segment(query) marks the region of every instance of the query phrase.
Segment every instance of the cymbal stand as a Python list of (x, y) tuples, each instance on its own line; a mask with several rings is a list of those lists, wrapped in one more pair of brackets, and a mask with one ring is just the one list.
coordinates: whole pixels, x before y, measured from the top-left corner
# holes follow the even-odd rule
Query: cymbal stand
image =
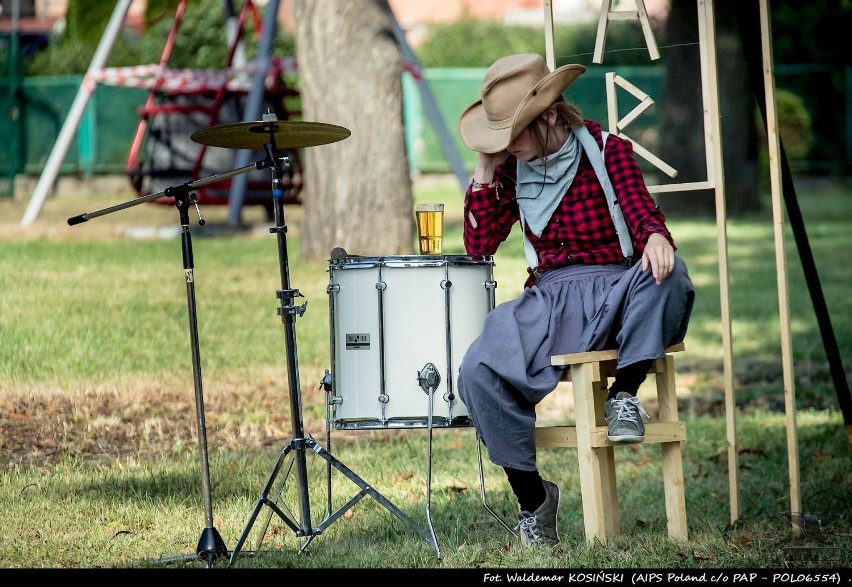
[(259, 162), (232, 171), (168, 188), (164, 191), (137, 198), (130, 201), (93, 212), (85, 213), (68, 219), (68, 224), (73, 226), (97, 217), (164, 197), (174, 197), (181, 224), (182, 248), (186, 286), (191, 354), (194, 381), (199, 450), (201, 463), (205, 526), (199, 541), (194, 555), (179, 555), (148, 562), (170, 563), (196, 559), (203, 560), (208, 568), (212, 567), (217, 558), (227, 556), (227, 548), (219, 533), (214, 526), (212, 508), (208, 451), (198, 335), (196, 302), (194, 276), (194, 264), (188, 211), (191, 206), (195, 206), (200, 226), (205, 223), (201, 215), (194, 189), (206, 185), (256, 169), (262, 169), (267, 162)]
[[(276, 293), (281, 305), (278, 310), (284, 324), (293, 437), (281, 451), (268, 479), (264, 486), (246, 525), (231, 555), (230, 566), (236, 561), (263, 507), (267, 506), (269, 510), (258, 541), (259, 546), (273, 512), (298, 536), (306, 538), (298, 552), (303, 552), (314, 539), (366, 495), (372, 497), (394, 515), (414, 529), (437, 551), (437, 544), (433, 536), (427, 533), (413, 520), (310, 437), (305, 435), (303, 423), (295, 319), (304, 314), (307, 302), (298, 307), (294, 305), (294, 298), (302, 296), (298, 289), (291, 289), (283, 201), (283, 193), (280, 180), (282, 161), (286, 161), (289, 171), (289, 157), (279, 157), (274, 133), (270, 132), (270, 142), (264, 146), (272, 173), (272, 191), (275, 226), (269, 230), (277, 236), (282, 289)], [(332, 466), (359, 487), (360, 491), (334, 512), (331, 511), (331, 500), (329, 496), (329, 510), (324, 520), (316, 527), (312, 526), (305, 451), (309, 450), (326, 460), (329, 470)], [(284, 511), (278, 504), (281, 491), (293, 472), (294, 464), (299, 506), (299, 517)], [(276, 481), (283, 469), (284, 476), (276, 491)]]

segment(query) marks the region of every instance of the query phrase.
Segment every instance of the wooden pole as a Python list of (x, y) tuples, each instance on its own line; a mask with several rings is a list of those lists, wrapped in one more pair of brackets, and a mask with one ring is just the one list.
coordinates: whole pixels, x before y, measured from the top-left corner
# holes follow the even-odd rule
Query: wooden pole
[(721, 322), (723, 350), (724, 388), (727, 444), (730, 520), (734, 523), (741, 515), (741, 509), (738, 476), (738, 446), (736, 434), (736, 406), (735, 402), (730, 304), (726, 214), (721, 124), (717, 73), (714, 8), (712, 0), (698, 0), (698, 16), (701, 70), (703, 83), (702, 93), (704, 106), (705, 149), (707, 161), (708, 180), (715, 188), (717, 239), (719, 271)]
[(551, 71), (555, 69), (554, 40), (554, 27), (552, 1), (550, 0), (544, 0), (545, 38), (545, 42), (546, 64), (550, 67)]
[[(801, 513), (796, 415), (795, 381), (793, 376), (788, 293), (784, 240), (784, 211), (782, 199), (782, 190), (779, 129), (775, 99), (775, 85), (773, 67), (773, 55), (768, 0), (760, 0), (761, 45), (762, 51), (767, 134), (774, 231), (781, 338), (782, 363), (786, 420), (791, 514), (796, 515)], [(794, 525), (793, 532), (798, 534), (798, 526)]]

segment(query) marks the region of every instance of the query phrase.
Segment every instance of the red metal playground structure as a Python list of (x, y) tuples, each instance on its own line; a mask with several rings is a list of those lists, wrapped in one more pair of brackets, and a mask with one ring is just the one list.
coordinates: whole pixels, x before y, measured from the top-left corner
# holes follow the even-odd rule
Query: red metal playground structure
[[(271, 22), (263, 22), (253, 0), (245, 0), (239, 14), (222, 28), (233, 31), (228, 43), (227, 61), (222, 69), (169, 69), (168, 63), (184, 17), (187, 0), (180, 0), (178, 5), (158, 64), (111, 68), (90, 66), (81, 93), (91, 94), (97, 84), (114, 85), (148, 89), (147, 100), (138, 110), (139, 120), (127, 158), (126, 174), (138, 197), (164, 192), (168, 188), (223, 174), (265, 158), (263, 150), (241, 150), (201, 145), (189, 140), (192, 132), (221, 124), (239, 122), (256, 111), (256, 120), (264, 112), (273, 112), (279, 120), (299, 119), (299, 94), (294, 81), (287, 85), (286, 78), (295, 79), (296, 68), (295, 58), (269, 57), (267, 43), (261, 42), (259, 53), (267, 47), (254, 61), (244, 62), (242, 52), (246, 26), (250, 21), (258, 36), (271, 39), (275, 32), (275, 14), (269, 15)], [(261, 205), (272, 218), (271, 179), (266, 171), (255, 170), (193, 189), (199, 204), (227, 205), (237, 199), (236, 216), (243, 205)], [(288, 153), (291, 173), (279, 178), (287, 203), (298, 204), (302, 185), (301, 160), (298, 150)], [(174, 198), (165, 196), (150, 201), (173, 206)], [(124, 15), (117, 6), (114, 20)]]
[[(88, 102), (98, 83), (148, 88), (148, 98), (139, 111), (140, 118), (127, 161), (126, 172), (138, 197), (156, 195), (169, 188), (211, 179), (249, 166), (266, 158), (265, 151), (196, 145), (190, 138), (191, 133), (215, 126), (259, 120), (268, 110), (281, 121), (301, 119), (300, 95), (293, 82), (289, 87), (285, 79), (297, 77), (297, 65), (293, 58), (271, 58), (272, 39), (276, 35), (279, 0), (268, 0), (261, 20), (253, 0), (245, 0), (238, 16), (234, 14), (232, 2), (226, 0), (226, 30), (232, 30), (227, 59), (222, 70), (169, 70), (168, 63), (187, 5), (187, 0), (179, 1), (159, 64), (123, 68), (104, 68), (105, 63), (133, 0), (116, 0), (115, 8), (86, 74), (43, 169), (20, 224), (27, 227), (35, 220), (56, 178)], [(217, 181), (206, 181), (194, 191), (199, 203), (229, 205), (228, 221), (232, 224), (240, 223), (243, 205), (263, 205), (271, 215), (271, 178), (261, 171), (252, 170)], [(462, 187), (467, 183), (467, 171), (434, 97), (423, 77), (420, 66), (396, 19), (392, 18), (394, 36), (402, 51), (408, 73), (415, 79), (424, 110), (432, 125), (444, 153)], [(299, 204), (303, 187), (302, 152), (288, 151), (289, 164), (286, 176), (278, 178), (286, 203)], [(250, 19), (260, 39), (256, 59), (248, 64), (241, 59), (244, 28)], [(149, 201), (173, 205), (173, 198), (164, 196)]]
[[(263, 112), (270, 111), (280, 120), (299, 118), (298, 90), (285, 84), (285, 76), (296, 73), (295, 59), (289, 58), (272, 58), (262, 54), (254, 62), (235, 66), (247, 23), (251, 21), (259, 36), (275, 33), (265, 29), (257, 9), (251, 0), (243, 4), (228, 51), (227, 62), (222, 70), (174, 70), (167, 67), (184, 15), (186, 0), (182, 0), (177, 9), (158, 65), (101, 69), (97, 77), (99, 83), (149, 88), (147, 100), (139, 110), (140, 120), (129, 152), (126, 171), (134, 189), (139, 196), (159, 193), (170, 187), (214, 176), (242, 167), (237, 161), (240, 157), (247, 159), (246, 164), (266, 158), (262, 150), (246, 151), (201, 145), (190, 140), (191, 132), (221, 124), (240, 122), (249, 114), (253, 80), (261, 79), (260, 73), (265, 71), (259, 106)], [(243, 205), (262, 205), (272, 217), (271, 180), (268, 170), (249, 171), (241, 181), (238, 176), (208, 184), (195, 190), (199, 204), (228, 205), (236, 189)], [(301, 163), (298, 151), (290, 153), (292, 175), (280, 178), (288, 203), (298, 203), (302, 184)], [(152, 202), (174, 205), (173, 197), (161, 197)]]

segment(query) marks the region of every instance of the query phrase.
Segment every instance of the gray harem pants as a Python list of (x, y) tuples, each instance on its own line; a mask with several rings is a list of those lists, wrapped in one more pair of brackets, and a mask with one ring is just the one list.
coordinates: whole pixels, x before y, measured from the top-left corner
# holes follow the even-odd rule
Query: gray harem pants
[(482, 333), (469, 347), (460, 364), (458, 391), (492, 462), (499, 466), (531, 471), (536, 469), (535, 426), (535, 406), (557, 386), (564, 368), (551, 366), (550, 357), (554, 355), (619, 348), (617, 366), (621, 368), (641, 360), (662, 358), (668, 346), (683, 341), (694, 301), (694, 289), (684, 261), (676, 255), (674, 270), (662, 284), (657, 285), (650, 269), (643, 272), (640, 261), (629, 268), (619, 265), (573, 265), (544, 273), (538, 283), (526, 289), (517, 299), (497, 305), (486, 317)]

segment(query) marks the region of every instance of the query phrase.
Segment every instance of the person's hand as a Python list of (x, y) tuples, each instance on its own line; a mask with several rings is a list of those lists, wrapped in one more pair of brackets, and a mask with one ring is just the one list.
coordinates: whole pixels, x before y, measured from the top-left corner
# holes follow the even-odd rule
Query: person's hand
[(496, 153), (479, 153), (479, 161), (474, 173), (473, 180), (478, 183), (489, 184), (493, 181), (494, 172), (497, 166), (505, 161), (509, 154), (506, 150)]
[(659, 286), (671, 273), (674, 266), (674, 249), (666, 238), (662, 235), (658, 233), (653, 233), (649, 237), (642, 255), (642, 270), (645, 271), (650, 267), (656, 282)]

